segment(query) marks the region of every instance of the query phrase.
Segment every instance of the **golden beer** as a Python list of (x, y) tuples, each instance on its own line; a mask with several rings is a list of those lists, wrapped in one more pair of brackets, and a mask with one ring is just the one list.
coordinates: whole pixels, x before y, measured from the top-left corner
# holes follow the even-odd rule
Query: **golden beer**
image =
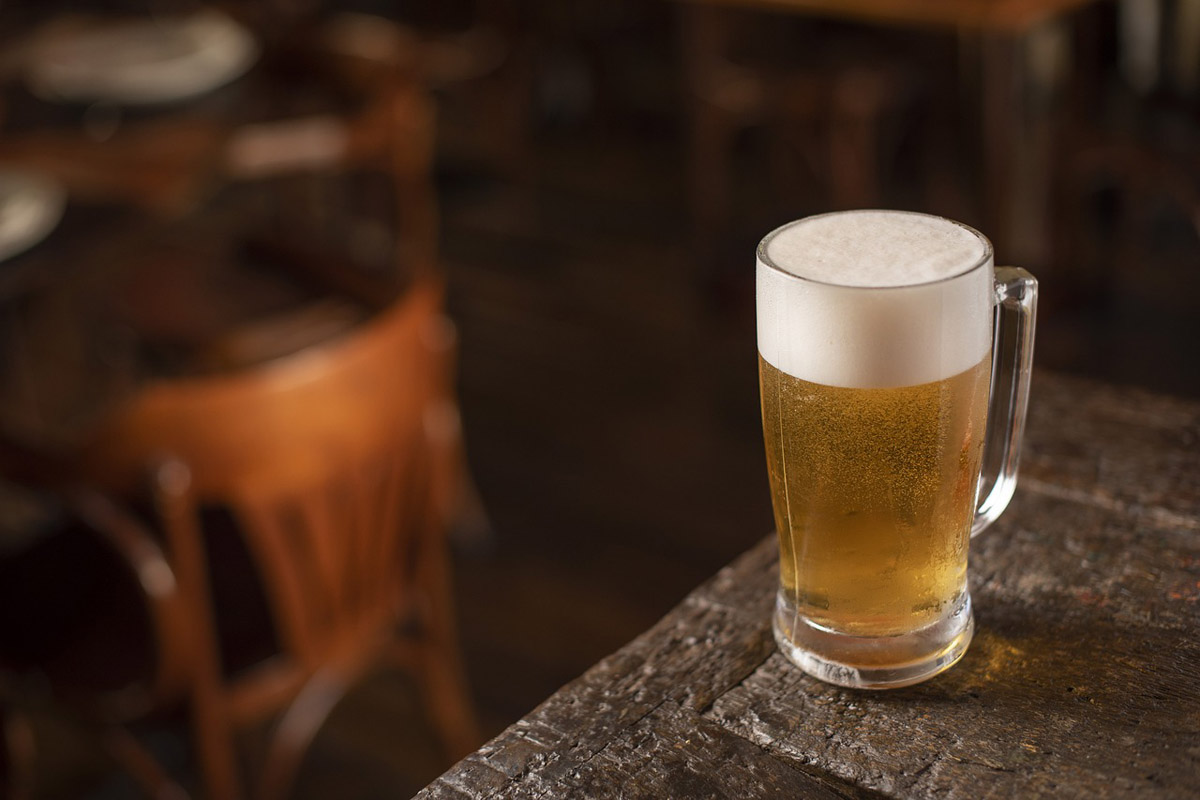
[(781, 605), (811, 625), (857, 637), (889, 637), (918, 630), (944, 619), (965, 601), (968, 542), (974, 514), (988, 403), (991, 362), (988, 358), (944, 380), (893, 388), (848, 388), (815, 384), (784, 373), (760, 356), (759, 369), (766, 454), (781, 555)]

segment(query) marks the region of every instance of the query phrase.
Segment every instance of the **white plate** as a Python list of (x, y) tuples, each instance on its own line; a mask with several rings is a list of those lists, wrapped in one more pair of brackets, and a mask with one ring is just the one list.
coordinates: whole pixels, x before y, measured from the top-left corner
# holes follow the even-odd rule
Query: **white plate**
[(216, 89), (243, 75), (257, 59), (259, 48), (250, 32), (228, 16), (212, 9), (183, 16), (116, 21), (78, 20), (46, 29), (30, 45), (24, 74), (31, 91), (47, 100), (83, 102), (105, 101), (121, 105), (144, 105), (182, 100)]
[(29, 248), (41, 241), (55, 228), (62, 216), (65, 204), (66, 193), (63, 187), (50, 178), (30, 172), (6, 169), (0, 170), (0, 260), (4, 260)]

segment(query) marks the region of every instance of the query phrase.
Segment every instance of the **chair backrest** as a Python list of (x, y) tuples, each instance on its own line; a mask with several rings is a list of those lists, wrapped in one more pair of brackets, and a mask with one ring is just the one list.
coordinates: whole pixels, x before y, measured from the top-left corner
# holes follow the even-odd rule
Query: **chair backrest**
[[(196, 511), (202, 504), (228, 507), (241, 531), (261, 579), (282, 650), (311, 670), (395, 613), (406, 569), (437, 522), (439, 485), (450, 478), (431, 428), (449, 398), (449, 343), (442, 327), (440, 285), (420, 282), (394, 306), (341, 339), (242, 373), (165, 382), (150, 386), (113, 419), (91, 445), (86, 462), (93, 479), (115, 490), (133, 491), (155, 465), (183, 464), (189, 476), (185, 514), (162, 514), (173, 549), (182, 550), (190, 534), (172, 529), (196, 525)], [(157, 470), (159, 495), (170, 494), (170, 471)]]

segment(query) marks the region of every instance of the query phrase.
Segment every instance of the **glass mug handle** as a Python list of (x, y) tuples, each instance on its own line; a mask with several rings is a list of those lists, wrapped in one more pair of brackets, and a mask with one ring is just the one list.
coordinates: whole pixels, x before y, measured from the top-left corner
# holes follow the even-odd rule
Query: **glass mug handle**
[(978, 506), (970, 535), (976, 536), (998, 518), (1010, 502), (1016, 487), (1018, 464), (1025, 425), (1032, 367), (1038, 287), (1036, 279), (1026, 270), (1013, 267), (996, 267), (994, 273), (994, 313), (993, 358), (988, 418), (989, 422), (980, 487), (981, 501)]

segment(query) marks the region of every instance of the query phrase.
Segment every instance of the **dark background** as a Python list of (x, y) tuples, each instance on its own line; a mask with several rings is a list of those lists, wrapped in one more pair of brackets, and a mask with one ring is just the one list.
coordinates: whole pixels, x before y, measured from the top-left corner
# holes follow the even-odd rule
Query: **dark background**
[[(460, 625), (475, 699), (487, 735), (493, 735), (655, 621), (697, 584), (770, 531), (772, 521), (761, 452), (754, 339), (753, 249), (760, 236), (787, 220), (837, 207), (818, 133), (748, 113), (713, 169), (727, 176), (727, 210), (717, 226), (696, 218), (690, 150), (696, 104), (682, 38), (688, 4), (647, 0), (529, 1), (510, 3), (326, 3), (326, 11), (359, 8), (399, 18), (428, 36), (455, 36), (485, 20), (503, 40), (503, 59), (482, 75), (435, 88), (440, 112), (436, 186), (441, 214), (440, 249), (461, 340), (459, 383), (469, 462), (489, 525), (459, 530), (455, 540)], [(1038, 367), (1199, 397), (1200, 258), (1196, 91), (1164, 68), (1157, 81), (1137, 86), (1123, 69), (1120, 7), (1105, 0), (1067, 18), (1057, 34), (1072, 45), (1063, 82), (1050, 97), (1031, 92), (1045, 162), (1034, 202), (1045, 211), (1040, 239), (998, 246), (998, 264), (1026, 251), (1042, 290), (1036, 362)], [(902, 87), (873, 117), (877, 141), (876, 205), (945, 214), (988, 232), (972, 42), (939, 32), (795, 19), (748, 11), (728, 17), (732, 59), (752, 76), (791, 74), (829, 81), (846, 63), (876, 63)], [(304, 767), (296, 797), (395, 797), (414, 792), (445, 769), (403, 676), (379, 675), (349, 696), (319, 737)], [(41, 765), (47, 796), (127, 797), (129, 786), (83, 746), (70, 723), (50, 716), (39, 723), (55, 742)], [(500, 128), (487, 96), (520, 98), (515, 128)], [(168, 733), (150, 732), (155, 747), (186, 770), (186, 745)], [(4, 8), (7, 32), (49, 12), (27, 4)], [(139, 10), (145, 3), (89, 3), (88, 9)], [(781, 107), (792, 97), (765, 95), (764, 108)], [(1167, 0), (1163, 26), (1180, 6)]]

